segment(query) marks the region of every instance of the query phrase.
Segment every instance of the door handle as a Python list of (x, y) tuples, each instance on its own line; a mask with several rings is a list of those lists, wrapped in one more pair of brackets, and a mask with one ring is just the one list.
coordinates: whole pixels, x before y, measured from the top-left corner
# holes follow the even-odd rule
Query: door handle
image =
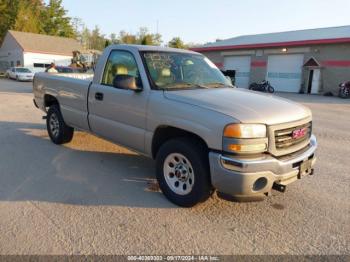
[(95, 99), (101, 101), (102, 101), (104, 96), (103, 93), (98, 92), (96, 93), (95, 94)]

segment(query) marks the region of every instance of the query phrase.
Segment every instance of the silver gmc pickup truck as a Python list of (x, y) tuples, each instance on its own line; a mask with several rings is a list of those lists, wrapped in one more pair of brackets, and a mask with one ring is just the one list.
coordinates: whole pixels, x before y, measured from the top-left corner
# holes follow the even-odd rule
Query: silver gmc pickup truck
[(114, 45), (107, 48), (100, 58), (92, 79), (77, 79), (58, 74), (40, 73), (35, 75), (33, 86), (34, 104), (46, 113), (47, 129), (52, 142), (58, 145), (72, 141), (74, 130), (83, 130), (150, 157), (156, 159), (156, 176), (162, 191), (169, 200), (180, 206), (189, 207), (206, 200), (216, 190), (223, 195), (246, 201), (267, 196), (275, 189), (284, 192), (286, 185), (313, 173), (317, 143), (312, 131), (312, 115), (309, 109), (291, 101), (273, 96), (236, 88), (231, 83), (210, 60), (201, 54), (190, 51), (158, 47), (126, 45)]

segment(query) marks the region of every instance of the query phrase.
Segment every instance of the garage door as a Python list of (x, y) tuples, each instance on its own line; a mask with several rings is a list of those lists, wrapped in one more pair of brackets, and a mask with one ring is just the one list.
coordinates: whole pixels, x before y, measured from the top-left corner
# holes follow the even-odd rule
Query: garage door
[(224, 69), (227, 70), (235, 70), (236, 72), (236, 80), (235, 84), (237, 87), (244, 88), (248, 88), (249, 84), (250, 75), (251, 61), (251, 57), (249, 56), (229, 56), (224, 58)]
[(275, 89), (276, 91), (287, 92), (299, 92), (301, 86), (302, 70), (304, 55), (274, 55), (268, 57), (267, 79)]

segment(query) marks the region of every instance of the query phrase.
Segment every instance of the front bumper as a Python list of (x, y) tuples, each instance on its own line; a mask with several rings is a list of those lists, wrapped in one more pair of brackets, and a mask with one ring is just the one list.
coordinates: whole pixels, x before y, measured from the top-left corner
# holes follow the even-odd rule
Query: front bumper
[(19, 76), (18, 79), (20, 81), (33, 81), (33, 76)]
[(316, 161), (315, 153), (317, 146), (316, 136), (312, 135), (309, 146), (303, 150), (287, 156), (276, 158), (270, 155), (266, 155), (256, 158), (238, 158), (231, 156), (225, 156), (221, 154), (213, 152), (209, 154), (212, 184), (219, 192), (239, 198), (262, 196), (266, 193), (271, 192), (272, 188), (275, 183), (279, 185), (286, 185), (292, 183), (301, 177), (300, 170), (300, 165), (307, 160), (311, 163), (312, 170)]

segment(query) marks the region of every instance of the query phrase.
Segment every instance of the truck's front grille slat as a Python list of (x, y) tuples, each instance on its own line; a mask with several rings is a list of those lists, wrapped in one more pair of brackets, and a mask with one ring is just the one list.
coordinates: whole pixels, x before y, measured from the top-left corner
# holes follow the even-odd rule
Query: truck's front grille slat
[(294, 127), (280, 130), (276, 130), (275, 133), (275, 135), (276, 137), (285, 135), (292, 134), (294, 130), (297, 130), (302, 128), (306, 128), (311, 129), (311, 123), (312, 122), (308, 123), (307, 124)]
[(293, 140), (285, 141), (281, 143), (276, 143), (277, 150), (278, 149), (287, 148), (294, 145), (298, 144), (308, 139), (308, 137), (304, 137), (299, 139)]
[(312, 122), (308, 122), (308, 123), (301, 125), (296, 126), (282, 129), (278, 130), (275, 130), (274, 134), (275, 140), (275, 148), (278, 152), (279, 151), (287, 150), (292, 147), (305, 142), (305, 141), (310, 139), (312, 131)]

